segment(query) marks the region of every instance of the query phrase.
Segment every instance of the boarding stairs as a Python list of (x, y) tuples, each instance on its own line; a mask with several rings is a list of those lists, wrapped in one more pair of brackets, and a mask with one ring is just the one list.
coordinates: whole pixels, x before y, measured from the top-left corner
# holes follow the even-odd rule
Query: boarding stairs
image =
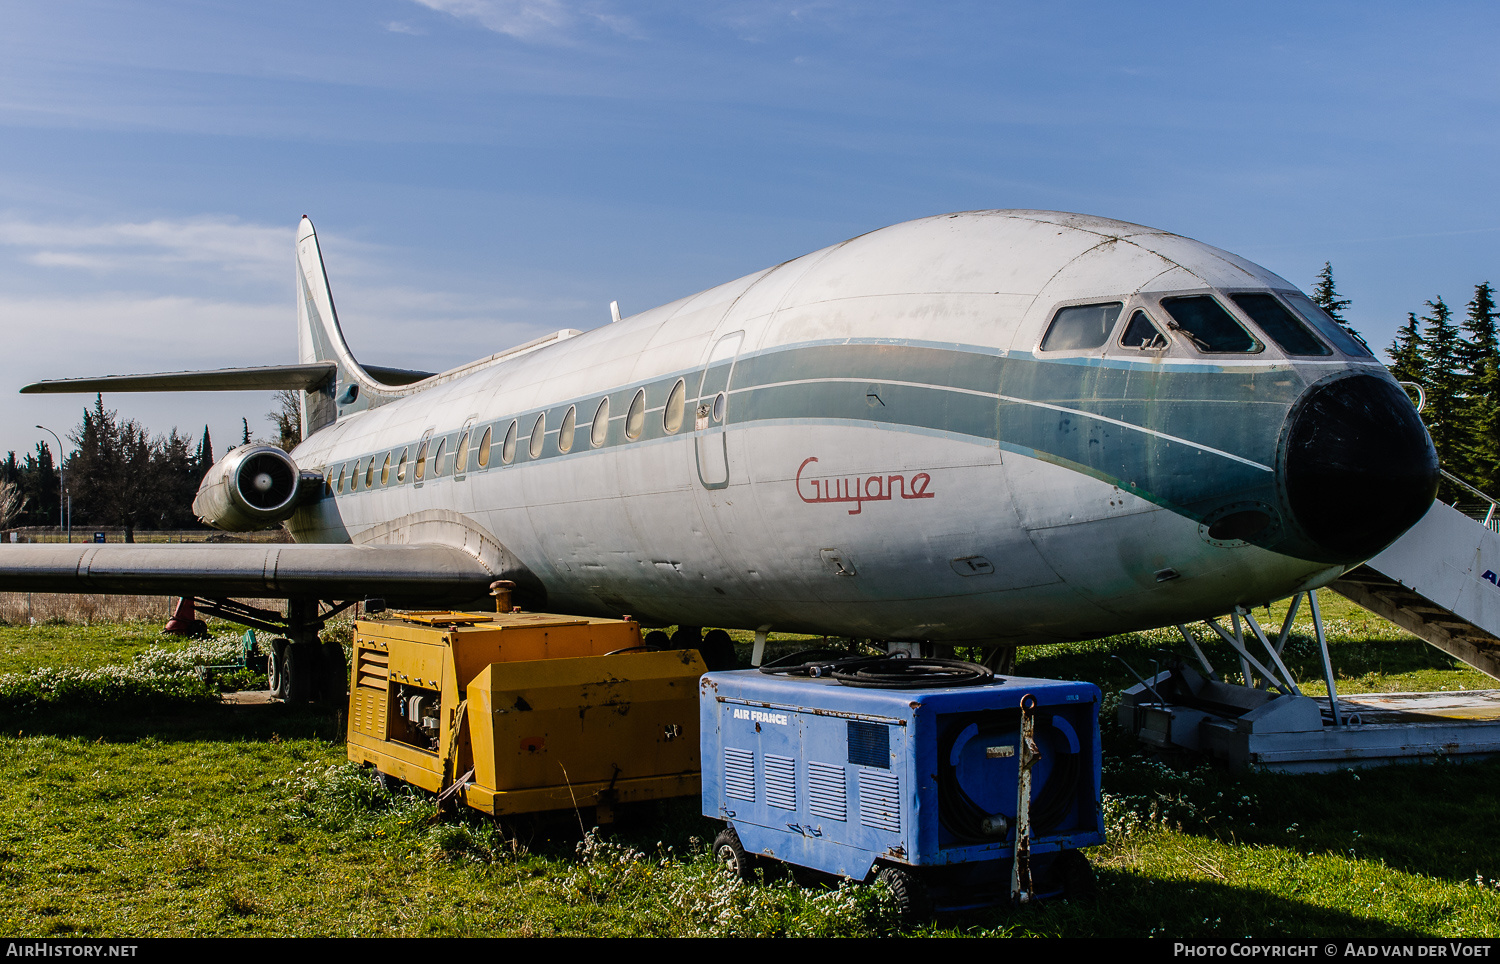
[[(1182, 662), (1122, 693), (1119, 720), (1145, 743), (1158, 749), (1202, 752), (1237, 765), (1288, 771), (1317, 770), (1409, 760), (1500, 755), (1500, 690), (1439, 693), (1371, 694), (1312, 699), (1303, 695), (1281, 659), (1302, 596), (1296, 597), (1279, 632), (1263, 630), (1249, 610), (1240, 606), (1224, 620), (1208, 619), (1202, 624), (1235, 650), (1246, 687), (1222, 683), (1187, 625), (1176, 627), (1197, 658), (1197, 668)], [(1500, 680), (1500, 503), (1445, 471), (1444, 478), (1481, 501), (1464, 509), (1437, 502), (1415, 526), (1383, 552), (1332, 582), (1327, 587), (1484, 673)], [(1336, 689), (1315, 591), (1307, 594), (1329, 693)]]
[(1445, 471), (1447, 480), (1481, 500), (1482, 519), (1476, 519), (1457, 508), (1437, 502), (1415, 526), (1382, 553), (1334, 581), (1328, 588), (1399, 626), (1437, 648), (1491, 676), (1500, 677), (1500, 565), (1500, 503)]

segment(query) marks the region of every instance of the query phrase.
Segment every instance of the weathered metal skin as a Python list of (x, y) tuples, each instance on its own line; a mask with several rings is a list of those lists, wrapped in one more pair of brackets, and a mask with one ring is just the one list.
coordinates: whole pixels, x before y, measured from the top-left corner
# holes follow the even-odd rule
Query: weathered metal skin
[[(1432, 443), (1387, 371), (1367, 354), (1292, 357), (1236, 311), (1260, 346), (1252, 353), (1205, 353), (1176, 331), (1163, 352), (1127, 349), (1116, 334), (1097, 350), (1042, 351), (1041, 338), (1060, 306), (1121, 302), (1120, 325), (1140, 308), (1166, 330), (1163, 295), (1212, 294), (1231, 311), (1234, 292), (1296, 292), (1290, 282), (1227, 252), (1139, 225), (1053, 212), (995, 211), (942, 216), (889, 227), (587, 333), (563, 332), (541, 344), (395, 389), (365, 375), (343, 345), (309, 222), (298, 236), (302, 363), (335, 360), (339, 376), (326, 393), (309, 394), (308, 439), (293, 457), (334, 481), (317, 502), (300, 507), (287, 526), (300, 542), (489, 541), (509, 575), (529, 581), (553, 609), (679, 623), (943, 641), (992, 640), (1025, 643), (1080, 638), (1191, 619), (1320, 585), (1401, 535), (1436, 485)], [(442, 532), (430, 520), (437, 510), (455, 517)], [(607, 421), (596, 434), (593, 420), (607, 398)]]

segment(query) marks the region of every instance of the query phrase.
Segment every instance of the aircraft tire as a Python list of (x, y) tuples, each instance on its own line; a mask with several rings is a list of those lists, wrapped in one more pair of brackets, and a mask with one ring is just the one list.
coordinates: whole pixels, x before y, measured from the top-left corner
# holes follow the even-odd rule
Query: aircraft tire
[(282, 698), (288, 703), (305, 703), (311, 698), (317, 676), (321, 675), (317, 669), (321, 654), (319, 644), (289, 643), (284, 648), (285, 656), (283, 663), (285, 670), (285, 694)]
[(289, 641), (280, 637), (271, 639), (267, 667), (268, 688), (274, 698), (285, 700), (287, 696), (288, 669), (286, 652), (290, 647)]
[(728, 670), (736, 669), (738, 663), (732, 640), (728, 633), (721, 629), (713, 629), (704, 634), (699, 650), (707, 668), (711, 671)]

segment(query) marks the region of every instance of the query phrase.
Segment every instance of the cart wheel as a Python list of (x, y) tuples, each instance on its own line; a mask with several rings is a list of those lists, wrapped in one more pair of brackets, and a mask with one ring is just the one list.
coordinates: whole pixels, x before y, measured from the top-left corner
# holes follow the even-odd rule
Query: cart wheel
[(1098, 886), (1090, 863), (1082, 851), (1068, 850), (1060, 853), (1055, 861), (1053, 873), (1060, 878), (1063, 896), (1067, 899), (1086, 901), (1095, 899), (1098, 894)]
[(743, 881), (749, 882), (755, 880), (753, 860), (747, 853), (733, 827), (728, 827), (717, 835), (713, 843), (713, 854), (733, 875)]
[(933, 911), (931, 900), (926, 887), (913, 872), (899, 867), (887, 866), (878, 871), (877, 880), (883, 881), (893, 898), (900, 921), (905, 924), (920, 923), (931, 918)]

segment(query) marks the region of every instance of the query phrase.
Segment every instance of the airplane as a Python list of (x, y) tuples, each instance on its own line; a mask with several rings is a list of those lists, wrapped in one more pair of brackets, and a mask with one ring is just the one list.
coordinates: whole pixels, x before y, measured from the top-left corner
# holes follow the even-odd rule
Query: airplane
[[(295, 365), (40, 381), (23, 393), (298, 389), (304, 440), (289, 454), (269, 445), (235, 448), (208, 471), (193, 507), (202, 520), (230, 532), (284, 525), (293, 545), (17, 545), (0, 552), (0, 589), (22, 591), (181, 594), (207, 612), (281, 632), (279, 693), (303, 694), (344, 672), (341, 656), (318, 656), (316, 631), (333, 612), (362, 599), (460, 602), (481, 597), (496, 579), (514, 582), (516, 601), (558, 613), (632, 617), (647, 625), (732, 628), (865, 638), (901, 645), (1011, 647), (1088, 638), (1195, 620), (1322, 586), (1394, 541), (1431, 506), (1439, 479), (1436, 451), (1408, 396), (1370, 351), (1289, 282), (1243, 258), (1172, 233), (1105, 218), (1047, 211), (989, 210), (935, 216), (886, 227), (662, 306), (584, 332), (570, 328), (437, 375), (360, 365), (345, 344), (311, 220), (302, 218), (296, 236), (299, 359)], [(286, 599), (285, 611), (252, 606), (243, 599)]]

